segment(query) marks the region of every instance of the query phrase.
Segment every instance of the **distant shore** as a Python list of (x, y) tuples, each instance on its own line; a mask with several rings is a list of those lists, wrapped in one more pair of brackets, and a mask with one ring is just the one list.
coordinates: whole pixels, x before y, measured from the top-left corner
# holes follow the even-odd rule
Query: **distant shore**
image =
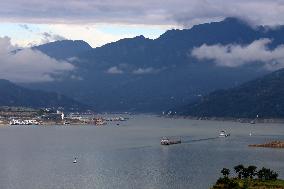
[[(36, 126), (44, 126), (42, 127), (47, 126), (81, 126), (86, 125), (90, 125), (92, 124), (82, 123), (73, 123), (69, 124), (57, 123), (52, 122), (54, 123), (49, 122), (51, 123), (45, 123), (37, 125), (33, 125)], [(16, 125), (11, 125), (6, 123), (4, 124), (1, 123), (0, 125), (0, 129), (1, 127), (5, 127), (18, 126)], [(17, 125), (20, 126), (26, 126), (24, 125)], [(28, 126), (33, 126), (31, 125), (25, 125)]]
[(240, 118), (222, 117), (201, 117), (189, 116), (175, 115), (172, 115), (168, 116), (164, 116), (162, 117), (175, 118), (180, 118), (192, 120), (201, 120), (218, 121), (229, 121), (233, 122), (248, 123), (252, 124), (259, 123), (284, 123), (284, 118)]

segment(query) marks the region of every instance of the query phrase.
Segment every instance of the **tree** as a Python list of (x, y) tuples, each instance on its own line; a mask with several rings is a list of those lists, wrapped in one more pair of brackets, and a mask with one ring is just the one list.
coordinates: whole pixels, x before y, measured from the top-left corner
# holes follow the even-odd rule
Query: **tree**
[(278, 173), (275, 172), (269, 169), (263, 167), (262, 169), (257, 172), (258, 179), (263, 180), (277, 180), (278, 176)]
[(256, 173), (257, 167), (256, 166), (250, 165), (247, 169), (248, 175), (252, 180), (253, 178), (256, 174), (257, 172)]
[(244, 168), (245, 167), (241, 164), (236, 166), (235, 165), (234, 169), (236, 173), (237, 175), (238, 173), (238, 178), (241, 179), (242, 177), (243, 172)]
[(249, 172), (248, 168), (245, 167), (242, 172), (242, 176), (245, 180), (246, 179), (250, 176), (249, 173)]
[(271, 180), (277, 180), (278, 176), (278, 173), (277, 173), (273, 171), (272, 170), (270, 177)]
[(228, 178), (229, 174), (230, 174), (230, 170), (226, 168), (223, 168), (221, 171), (222, 175), (223, 173), (224, 178)]
[(257, 172), (257, 176), (259, 180), (264, 180), (265, 178), (265, 168), (264, 167)]

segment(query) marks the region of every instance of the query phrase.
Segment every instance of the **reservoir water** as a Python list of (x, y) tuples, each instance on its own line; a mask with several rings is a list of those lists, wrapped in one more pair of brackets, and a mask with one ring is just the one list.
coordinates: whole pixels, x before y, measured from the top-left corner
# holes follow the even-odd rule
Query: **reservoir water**
[[(280, 178), (284, 178), (284, 149), (254, 148), (248, 147), (249, 144), (256, 144), (263, 143), (273, 140), (284, 140), (284, 124), (253, 124), (232, 122), (208, 121), (164, 118), (148, 115), (129, 116), (130, 120), (123, 122), (118, 126), (114, 123), (102, 127), (86, 126), (12, 126), (0, 128), (0, 189), (157, 189), (205, 189), (210, 187), (220, 175), (220, 171), (224, 166), (231, 169), (238, 164), (262, 166), (271, 168), (279, 173)], [(170, 146), (160, 146), (160, 140), (161, 136), (181, 136), (183, 143)], [(217, 137), (221, 129), (231, 133), (231, 137), (223, 138)], [(72, 162), (77, 156), (77, 164)], [(251, 131), (252, 136), (248, 136)]]

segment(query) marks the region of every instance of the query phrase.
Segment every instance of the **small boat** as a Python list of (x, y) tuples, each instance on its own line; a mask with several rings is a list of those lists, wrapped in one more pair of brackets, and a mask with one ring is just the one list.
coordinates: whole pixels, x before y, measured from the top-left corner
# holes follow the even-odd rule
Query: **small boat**
[(223, 130), (219, 133), (219, 137), (227, 137), (231, 135), (227, 133), (225, 133), (227, 132)]
[(160, 142), (162, 146), (163, 145), (166, 145), (179, 144), (181, 143), (181, 139), (176, 140), (172, 139), (172, 140), (168, 138), (164, 137), (163, 137)]
[(77, 163), (77, 158), (75, 157), (73, 161), (73, 163)]

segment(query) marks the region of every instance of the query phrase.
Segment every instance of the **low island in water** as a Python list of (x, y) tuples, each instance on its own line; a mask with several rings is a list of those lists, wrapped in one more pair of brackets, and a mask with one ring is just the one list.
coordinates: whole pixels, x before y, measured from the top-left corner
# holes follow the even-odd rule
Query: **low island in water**
[(248, 146), (250, 147), (258, 147), (273, 148), (284, 148), (284, 141), (271, 141), (273, 142), (269, 142), (264, 144), (254, 144)]

